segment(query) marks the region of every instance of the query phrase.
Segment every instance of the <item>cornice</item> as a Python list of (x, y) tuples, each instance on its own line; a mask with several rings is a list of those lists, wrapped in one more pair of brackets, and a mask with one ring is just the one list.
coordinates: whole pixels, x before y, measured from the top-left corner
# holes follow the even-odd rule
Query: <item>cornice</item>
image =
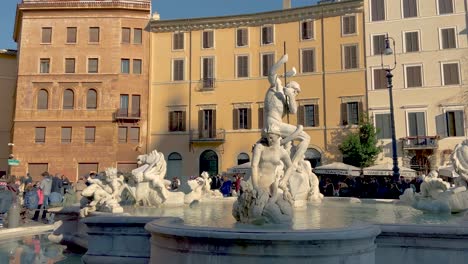
[(350, 0), (346, 1), (295, 8), (290, 9), (259, 13), (239, 15), (229, 16), (184, 19), (168, 20), (150, 20), (150, 26), (151, 32), (193, 31), (207, 29), (211, 29), (232, 28), (246, 26), (258, 26), (266, 24), (277, 24), (303, 20), (306, 19), (318, 19), (322, 17), (332, 17), (350, 13), (363, 12), (363, 0)]
[(70, 0), (66, 1), (62, 0), (47, 0), (43, 1), (37, 0), (23, 0), (22, 3), (18, 4), (18, 8), (22, 10), (27, 10), (31, 9), (35, 10), (42, 9), (103, 9), (125, 9), (144, 10), (149, 12), (151, 8), (151, 2), (146, 0), (124, 1), (126, 0), (118, 1), (112, 1), (108, 0), (98, 1), (76, 1)]

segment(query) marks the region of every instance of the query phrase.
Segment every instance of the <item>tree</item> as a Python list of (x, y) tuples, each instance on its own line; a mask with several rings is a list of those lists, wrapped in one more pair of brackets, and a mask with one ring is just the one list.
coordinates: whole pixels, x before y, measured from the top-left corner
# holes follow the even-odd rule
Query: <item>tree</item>
[(382, 152), (382, 147), (377, 145), (378, 141), (376, 136), (377, 132), (372, 122), (370, 122), (368, 117), (364, 117), (366, 118), (361, 118), (358, 130), (350, 133), (339, 146), (339, 150), (340, 150), (343, 156), (343, 162), (347, 164), (362, 168), (367, 167), (373, 165), (377, 158), (378, 154)]

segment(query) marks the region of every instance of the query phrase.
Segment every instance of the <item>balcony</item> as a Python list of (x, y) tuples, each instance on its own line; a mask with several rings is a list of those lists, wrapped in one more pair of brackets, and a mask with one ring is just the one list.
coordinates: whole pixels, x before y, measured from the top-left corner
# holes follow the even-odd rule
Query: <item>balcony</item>
[(403, 149), (408, 150), (437, 149), (438, 147), (438, 136), (415, 136), (413, 137), (406, 137), (401, 139), (403, 144)]
[(199, 90), (202, 91), (207, 91), (214, 90), (215, 86), (215, 78), (204, 78), (200, 80), (200, 85)]
[(141, 118), (141, 112), (139, 109), (130, 111), (126, 108), (119, 108), (114, 114), (114, 120), (119, 121), (139, 121)]
[(217, 143), (221, 144), (225, 142), (225, 131), (226, 130), (222, 129), (213, 130), (215, 129), (211, 130), (202, 130), (204, 131), (192, 130), (190, 132), (190, 143)]

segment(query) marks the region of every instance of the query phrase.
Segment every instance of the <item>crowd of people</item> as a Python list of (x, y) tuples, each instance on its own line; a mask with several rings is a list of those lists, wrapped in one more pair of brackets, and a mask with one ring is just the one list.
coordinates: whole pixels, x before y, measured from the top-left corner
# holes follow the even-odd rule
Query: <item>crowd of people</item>
[(418, 177), (410, 179), (408, 178), (400, 177), (399, 181), (393, 182), (391, 177), (383, 177), (365, 176), (363, 175), (358, 177), (342, 176), (330, 177), (324, 176), (320, 177), (320, 191), (326, 196), (354, 197), (361, 198), (393, 199), (399, 199), (399, 197), (407, 188), (411, 188), (416, 192), (420, 192), (420, 186), (422, 182), (422, 178)]

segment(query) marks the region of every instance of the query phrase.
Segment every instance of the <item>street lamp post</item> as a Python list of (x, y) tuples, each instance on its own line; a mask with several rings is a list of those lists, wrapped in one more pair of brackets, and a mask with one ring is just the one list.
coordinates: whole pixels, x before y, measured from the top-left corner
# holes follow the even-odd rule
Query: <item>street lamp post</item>
[[(398, 181), (400, 177), (400, 172), (398, 164), (397, 145), (395, 129), (394, 107), (393, 102), (393, 85), (392, 80), (393, 76), (392, 72), (396, 67), (397, 62), (396, 59), (396, 54), (390, 46), (390, 40), (392, 40), (393, 47), (395, 50), (395, 40), (387, 35), (386, 35), (385, 39), (385, 49), (381, 53), (381, 66), (386, 72), (387, 83), (387, 87), (389, 92), (390, 110), (390, 116), (392, 143), (392, 149), (393, 169), (392, 167), (393, 173), (392, 178), (394, 182)], [(393, 54), (394, 62), (393, 67), (384, 67), (383, 60), (383, 55), (390, 55)]]

